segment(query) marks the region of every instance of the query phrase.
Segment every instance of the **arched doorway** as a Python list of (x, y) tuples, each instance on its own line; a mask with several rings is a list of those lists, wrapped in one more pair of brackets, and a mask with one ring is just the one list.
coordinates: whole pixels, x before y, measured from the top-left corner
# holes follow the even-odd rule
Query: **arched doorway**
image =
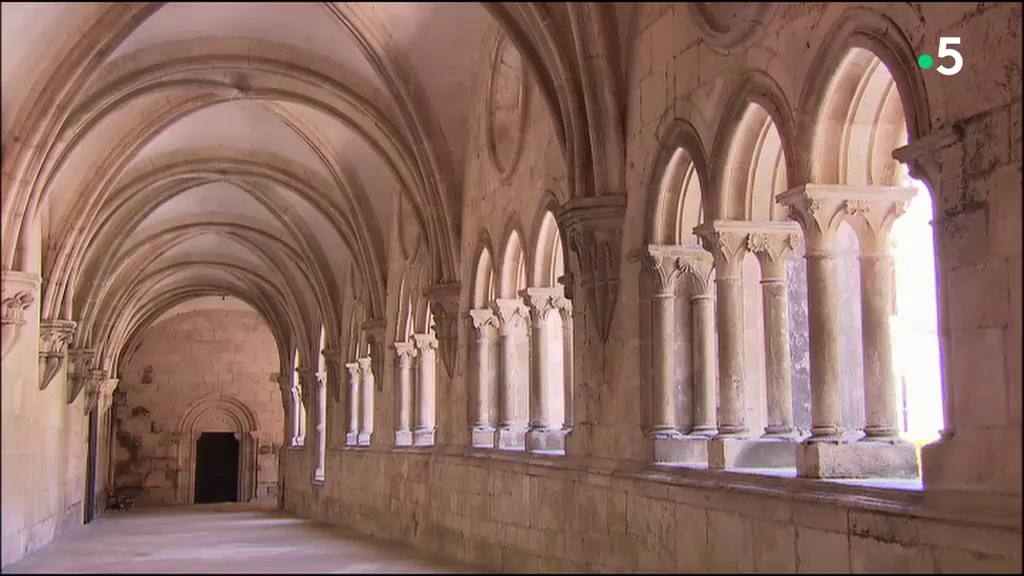
[(195, 503), (237, 502), (239, 491), (239, 440), (237, 434), (228, 432), (205, 432), (200, 435), (196, 446)]
[[(200, 451), (206, 443), (222, 442), (228, 445), (228, 440), (204, 440), (205, 437), (216, 438), (216, 434), (230, 436), (236, 448), (217, 447), (205, 448), (213, 452), (215, 461), (226, 459), (234, 463), (235, 492), (233, 501), (248, 502), (254, 497), (257, 483), (257, 456), (259, 448), (256, 433), (260, 428), (255, 415), (250, 408), (236, 398), (214, 394), (199, 399), (186, 409), (186, 413), (179, 425), (178, 432), (178, 466), (177, 487), (179, 494), (179, 502), (187, 504), (200, 502), (198, 490), (200, 483), (199, 475), (204, 472), (200, 467)], [(229, 469), (215, 472), (207, 470), (208, 474), (220, 476), (231, 473)], [(224, 456), (225, 451), (234, 456)]]

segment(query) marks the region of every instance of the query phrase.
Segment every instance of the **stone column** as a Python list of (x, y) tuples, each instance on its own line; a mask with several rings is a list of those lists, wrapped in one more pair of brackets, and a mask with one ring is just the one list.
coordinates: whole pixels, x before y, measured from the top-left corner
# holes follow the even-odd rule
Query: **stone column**
[(571, 299), (564, 298), (558, 311), (561, 315), (562, 327), (563, 370), (564, 386), (564, 418), (562, 429), (567, 435), (573, 428), (574, 384), (574, 346), (573, 307)]
[(807, 271), (811, 385), (812, 389), (812, 429), (808, 443), (827, 442), (838, 442), (842, 440), (843, 430), (839, 342), (838, 293), (835, 245), (836, 234), (842, 221), (843, 200), (816, 187), (805, 186), (779, 194), (777, 201), (789, 207), (791, 217), (801, 225), (807, 245), (806, 249)]
[[(837, 229), (842, 221), (858, 213), (860, 200), (870, 200), (874, 194), (844, 186), (806, 185), (779, 195), (777, 201), (790, 207), (790, 217), (796, 219), (803, 228), (807, 247), (808, 303), (812, 401), (812, 436), (805, 441), (806, 449), (799, 451), (797, 456), (798, 475), (817, 477), (917, 476), (916, 455), (911, 445), (883, 445), (883, 449), (844, 447), (845, 439), (842, 418), (838, 339), (838, 295), (834, 246)], [(875, 424), (879, 423), (879, 402), (876, 398), (872, 410)], [(876, 329), (865, 325), (865, 333), (872, 332), (872, 339), (877, 338)], [(856, 228), (865, 224), (854, 219), (850, 222)], [(873, 379), (878, 387), (878, 376), (866, 376)], [(868, 362), (869, 353), (865, 346), (865, 361)], [(872, 362), (877, 362), (877, 356), (872, 355)], [(893, 448), (885, 453), (885, 446)]]
[(563, 450), (565, 445), (561, 442), (561, 427), (555, 428), (552, 421), (551, 394), (555, 388), (564, 390), (558, 379), (564, 377), (564, 371), (556, 374), (551, 369), (551, 353), (555, 348), (556, 343), (552, 340), (550, 314), (556, 313), (564, 299), (564, 287), (527, 288), (520, 293), (529, 310), (532, 332), (531, 357), (530, 362), (529, 427), (526, 437), (527, 449), (537, 451)]
[(527, 425), (527, 416), (523, 400), (527, 397), (529, 380), (528, 361), (524, 357), (529, 345), (526, 332), (527, 316), (527, 308), (520, 299), (497, 299), (492, 306), (498, 320), (499, 332), (500, 356), (499, 428), (498, 435), (499, 449), (524, 449), (524, 436)]
[(346, 445), (357, 445), (360, 424), (361, 400), (361, 389), (359, 365), (357, 362), (349, 362), (344, 365), (349, 374), (347, 411), (348, 415), (348, 423), (346, 437)]
[(324, 380), (316, 370), (305, 368), (298, 371), (304, 394), (309, 398), (310, 410), (314, 416), (313, 428), (314, 432), (313, 451), (313, 480), (322, 479), (324, 475), (326, 452), (326, 409)]
[(374, 375), (372, 369), (372, 362), (371, 358), (362, 358), (357, 360), (360, 377), (360, 392), (361, 398), (360, 415), (357, 440), (359, 445), (369, 445), (373, 431), (374, 383)]
[(485, 308), (470, 310), (467, 315), (472, 327), (469, 355), (469, 422), (472, 446), (477, 447), (493, 448), (495, 444), (495, 433), (497, 421), (498, 379), (497, 367), (493, 353), (493, 333), (498, 323), (492, 310)]
[(413, 369), (412, 368), (413, 360), (416, 356), (416, 350), (413, 342), (395, 342), (394, 346), (396, 353), (396, 423), (395, 446), (412, 446), (412, 437), (414, 402)]
[(861, 307), (865, 397), (865, 440), (898, 441), (899, 432), (896, 381), (893, 369), (890, 324), (893, 297), (894, 263), (889, 244), (892, 225), (904, 213), (906, 204), (917, 192), (912, 188), (873, 187), (864, 189), (861, 197), (847, 201), (845, 207), (848, 220), (857, 234), (860, 251)]
[(746, 249), (746, 232), (743, 228), (745, 222), (715, 221), (698, 226), (694, 231), (703, 241), (705, 247), (714, 257), (718, 320), (719, 390), (719, 436), (743, 437), (748, 431), (745, 419), (745, 403), (744, 390), (746, 382), (745, 364), (742, 265)]
[(642, 268), (652, 280), (651, 313), (652, 332), (651, 336), (652, 354), (652, 419), (650, 428), (646, 433), (647, 437), (658, 439), (677, 439), (682, 437), (677, 409), (679, 400), (676, 393), (676, 367), (675, 356), (676, 328), (675, 306), (677, 282), (682, 273), (679, 251), (675, 247), (648, 245), (641, 257)]
[(799, 245), (801, 234), (799, 227), (794, 223), (762, 223), (763, 231), (752, 232), (748, 237), (748, 249), (757, 256), (760, 268), (763, 304), (763, 324), (766, 373), (767, 422), (764, 433), (765, 437), (792, 437), (794, 430), (791, 378), (790, 342), (786, 272), (787, 256)]
[(297, 446), (299, 439), (299, 427), (298, 410), (300, 409), (301, 403), (298, 398), (298, 391), (294, 385), (292, 377), (288, 374), (274, 374), (274, 378), (278, 383), (281, 394), (284, 407), (285, 425), (284, 442), (286, 446)]
[(415, 429), (413, 439), (415, 446), (433, 446), (436, 427), (436, 392), (435, 387), (437, 367), (436, 360), (436, 353), (438, 342), (434, 334), (414, 334), (413, 338), (417, 352), (416, 358), (417, 364), (416, 409)]
[(715, 300), (710, 279), (714, 259), (710, 253), (695, 246), (686, 251), (680, 258), (680, 269), (685, 273), (688, 284), (691, 310), (691, 360), (693, 364), (692, 389), (693, 396), (692, 411), (693, 425), (688, 435), (709, 437), (718, 434), (716, 402), (716, 390), (717, 358), (715, 344)]

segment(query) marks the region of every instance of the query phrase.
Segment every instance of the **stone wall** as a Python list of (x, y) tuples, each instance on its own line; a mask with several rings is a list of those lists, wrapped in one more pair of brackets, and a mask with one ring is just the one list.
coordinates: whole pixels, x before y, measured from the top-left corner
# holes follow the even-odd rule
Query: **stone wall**
[[(924, 451), (927, 490), (812, 480), (692, 469), (653, 469), (645, 464), (642, 385), (640, 263), (622, 257), (618, 299), (607, 344), (596, 338), (588, 311), (578, 309), (574, 426), (562, 459), (466, 449), (466, 325), (460, 322), (458, 359), (452, 378), (438, 368), (438, 446), (431, 450), (391, 449), (394, 403), (393, 352), (389, 351), (375, 417), (374, 447), (329, 450), (324, 485), (310, 485), (307, 458), (285, 461), (285, 509), (504, 571), (1020, 571), (1020, 356), (1020, 294), (1020, 6), (1009, 5), (885, 5), (885, 16), (921, 53), (936, 48), (939, 36), (962, 36), (966, 68), (957, 78), (928, 73), (924, 79), (933, 132), (952, 125), (963, 131), (973, 184), (950, 178), (936, 200), (939, 277), (954, 302), (940, 311), (952, 326), (952, 339), (945, 342), (948, 389), (979, 389), (955, 398), (957, 435)], [(802, 122), (814, 112), (799, 109), (814, 77), (830, 72), (812, 68), (814, 55), (836, 39), (828, 34), (838, 22), (849, 21), (850, 4), (781, 4), (743, 51), (724, 55), (702, 40), (686, 4), (651, 3), (617, 11), (624, 75), (627, 193), (623, 254), (641, 246), (652, 168), (663, 132), (677, 118), (694, 126), (708, 155), (725, 141), (727, 103), (753, 69), (775, 81), (786, 113)], [(505, 242), (512, 229), (522, 233), (526, 251), (534, 250), (533, 224), (550, 196), (560, 205), (569, 201), (558, 139), (537, 88), (532, 86), (518, 167), (503, 176), (487, 157), (484, 127), (491, 33), (481, 48), (463, 191), (461, 260), (462, 312), (468, 309), (478, 246), (488, 245), (499, 269)], [(808, 425), (806, 345), (793, 349), (798, 426)], [(399, 263), (392, 248), (387, 333), (394, 335)], [(847, 393), (844, 410), (852, 426), (863, 419), (861, 397)], [(792, 324), (806, 325), (806, 303), (793, 297)], [(861, 371), (855, 360), (844, 374), (851, 381)], [(847, 360), (860, 354), (850, 333)], [(856, 277), (848, 276), (843, 285), (856, 295)], [(844, 306), (849, 326), (859, 320)]]
[(947, 572), (1020, 572), (1021, 563), (1020, 533), (1011, 513), (991, 508), (970, 513), (929, 505), (924, 494), (802, 480), (699, 471), (683, 475), (664, 470), (610, 472), (550, 458), (499, 456), (479, 452), (463, 456), (365, 449), (329, 452), (325, 486), (311, 488), (303, 466), (290, 467), (287, 473), (288, 494), (285, 509), (320, 520), (344, 525), (360, 532), (464, 560), (492, 570), (512, 572)]
[[(39, 333), (39, 303), (37, 298), (24, 312), (25, 322), (2, 362), (0, 417), (3, 450), (0, 483), (3, 514), (0, 566), (4, 566), (45, 545), (58, 535), (83, 521), (86, 486), (86, 459), (88, 428), (84, 394), (69, 405), (66, 400), (67, 374), (62, 368), (44, 390), (40, 390), (38, 353)], [(33, 282), (38, 286), (38, 275)]]
[[(254, 432), (258, 444), (257, 499), (273, 502), (277, 499), (278, 456), (284, 433), (283, 407), (278, 386), (272, 375), (278, 368), (277, 350), (270, 329), (256, 312), (200, 310), (173, 316), (153, 326), (122, 372), (119, 389), (115, 396), (115, 436), (116, 448), (113, 475), (116, 488), (140, 494), (137, 505), (163, 505), (185, 503), (194, 486), (180, 486), (187, 463), (188, 444), (199, 437), (184, 426), (198, 432), (204, 418), (198, 414), (195, 428), (185, 424), (188, 414), (210, 407), (211, 423), (224, 416), (217, 407), (221, 399), (232, 398), (245, 405), (255, 417), (258, 425)], [(211, 425), (207, 431), (238, 431), (229, 417), (224, 423)]]

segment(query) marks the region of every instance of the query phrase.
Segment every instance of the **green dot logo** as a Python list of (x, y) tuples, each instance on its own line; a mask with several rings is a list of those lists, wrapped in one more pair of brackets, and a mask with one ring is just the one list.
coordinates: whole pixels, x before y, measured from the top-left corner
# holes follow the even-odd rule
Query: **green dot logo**
[(923, 69), (927, 70), (931, 68), (933, 64), (933, 58), (927, 54), (922, 54), (918, 59), (919, 66)]

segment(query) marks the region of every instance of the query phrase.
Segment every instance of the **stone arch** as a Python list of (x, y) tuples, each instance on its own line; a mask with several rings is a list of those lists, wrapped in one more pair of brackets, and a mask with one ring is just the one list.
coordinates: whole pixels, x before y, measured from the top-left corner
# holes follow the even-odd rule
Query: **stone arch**
[(528, 251), (523, 241), (524, 237), (517, 216), (513, 216), (507, 225), (501, 260), (497, 285), (497, 295), (501, 298), (518, 298), (518, 292), (526, 287), (526, 267), (525, 256)]
[(868, 49), (850, 48), (833, 75), (819, 109), (811, 147), (811, 177), (814, 182), (824, 184), (896, 185), (900, 177), (899, 163), (891, 155), (892, 151), (907, 144), (907, 121), (895, 80), (883, 62)]
[[(867, 51), (878, 58), (893, 78), (904, 113), (908, 140), (912, 142), (932, 132), (932, 108), (921, 70), (917, 63), (916, 51), (898, 25), (889, 18), (868, 7), (853, 7), (843, 12), (827, 34), (809, 69), (811, 73), (806, 80), (800, 99), (800, 115), (796, 145), (800, 150), (812, 150), (822, 110), (832, 96), (834, 79), (849, 61), (851, 50), (857, 48)], [(810, 156), (797, 159), (790, 166), (790, 177), (794, 184), (819, 181), (820, 173), (813, 165)], [(929, 181), (929, 187), (934, 188), (934, 183)]]
[(194, 504), (195, 494), (194, 482), (196, 459), (196, 443), (203, 432), (233, 432), (239, 440), (239, 501), (246, 502), (255, 497), (258, 444), (257, 433), (260, 429), (258, 417), (245, 403), (233, 397), (215, 393), (195, 400), (187, 408), (176, 429), (175, 437), (178, 442), (178, 465), (177, 486), (179, 502), (186, 504)]
[(727, 182), (735, 167), (729, 164), (729, 157), (733, 150), (737, 135), (742, 133), (745, 115), (752, 105), (757, 105), (765, 111), (778, 132), (787, 175), (793, 173), (796, 152), (793, 147), (795, 128), (790, 106), (780, 86), (770, 75), (760, 70), (751, 70), (741, 79), (725, 107), (719, 125), (710, 159), (712, 201), (708, 203), (709, 210), (705, 213), (706, 220), (743, 220), (747, 211), (747, 199), (743, 197), (741, 188), (726, 189)]
[(529, 272), (528, 282), (531, 287), (556, 287), (561, 277), (565, 274), (566, 248), (555, 215), (559, 208), (553, 194), (547, 191), (543, 204), (534, 221), (533, 234), (533, 250), (528, 254), (527, 265)]
[(485, 308), (496, 296), (496, 290), (493, 251), (489, 237), (484, 233), (480, 239), (475, 258), (476, 265), (473, 275), (473, 285), (471, 297), (471, 307), (475, 309)]
[(697, 243), (691, 231), (708, 212), (709, 195), (705, 193), (709, 179), (704, 148), (698, 133), (691, 123), (677, 119), (669, 124), (659, 142), (658, 149), (647, 179), (647, 220), (644, 227), (644, 239), (647, 244), (680, 244), (687, 240)]

